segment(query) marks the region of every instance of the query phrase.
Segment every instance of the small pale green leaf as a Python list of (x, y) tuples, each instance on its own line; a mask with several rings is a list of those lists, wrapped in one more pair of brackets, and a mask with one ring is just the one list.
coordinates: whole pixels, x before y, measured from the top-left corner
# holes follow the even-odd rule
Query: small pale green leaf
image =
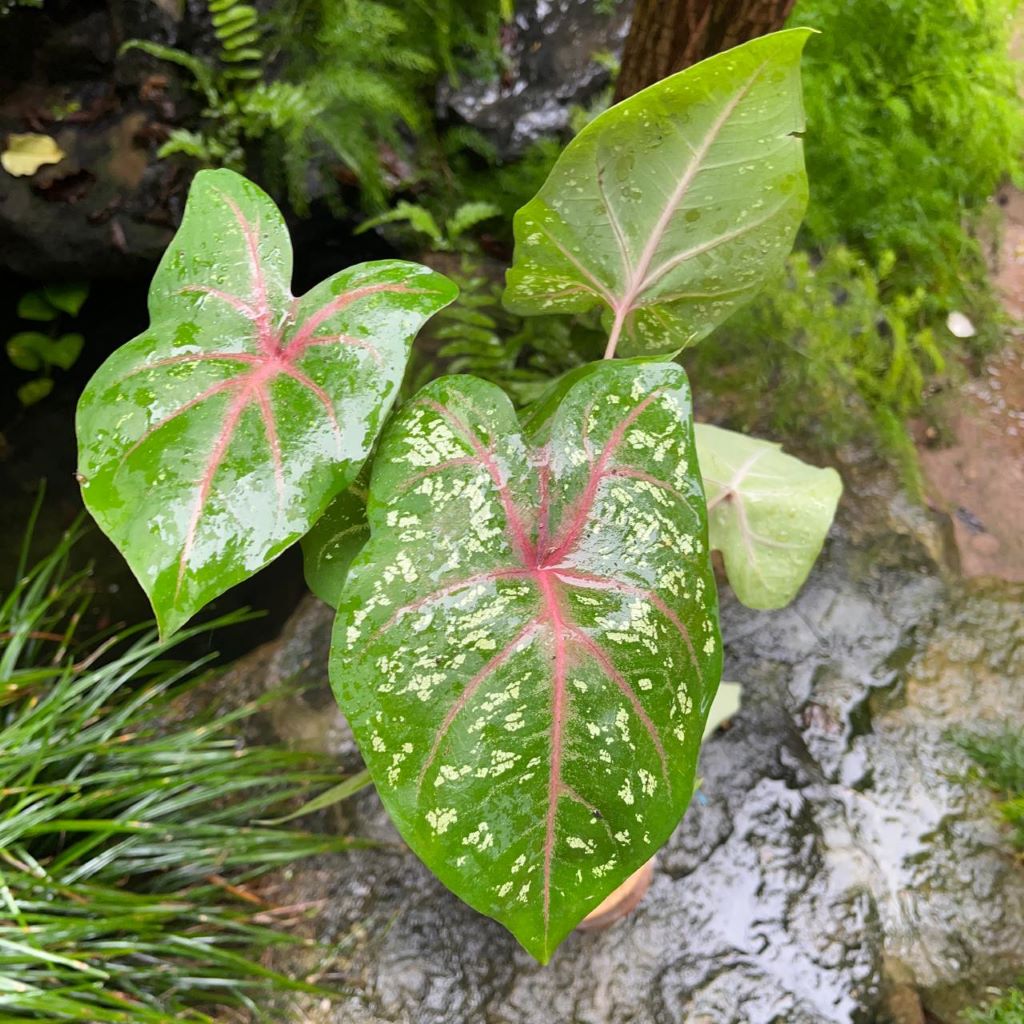
[(89, 285), (82, 283), (60, 283), (46, 286), (43, 290), (46, 300), (55, 308), (72, 316), (77, 316), (89, 293)]
[(17, 314), (20, 318), (34, 321), (47, 322), (55, 320), (61, 311), (48, 300), (44, 290), (35, 290), (24, 294), (19, 301), (17, 309)]
[(507, 276), (506, 307), (519, 314), (570, 313), (603, 306), (609, 331), (608, 355), (669, 354), (699, 341), (761, 288), (782, 267), (807, 203), (807, 184), (800, 137), (804, 124), (799, 72), (800, 56), (810, 30), (794, 29), (761, 37), (688, 68), (618, 104), (594, 119), (565, 149), (539, 193), (515, 217), (515, 260)]
[(339, 605), (332, 655), (332, 683), (385, 804), (407, 842), (443, 882), (474, 907), (504, 923), (532, 954), (544, 962), (569, 931), (665, 842), (690, 801), (703, 728), (722, 671), (716, 595), (707, 544), (705, 509), (693, 443), (691, 405), (685, 374), (676, 364), (608, 362), (575, 383), (559, 404), (521, 429), (510, 400), (497, 387), (470, 376), (450, 376), (428, 384), (386, 427), (374, 463), (368, 508), (372, 536), (350, 567)]
[(56, 366), (65, 370), (70, 369), (79, 357), (84, 343), (83, 336), (76, 333), (66, 334), (56, 339), (37, 331), (15, 333), (6, 343), (7, 354), (13, 365), (23, 370), (36, 371), (48, 366)]
[(305, 580), (312, 593), (332, 607), (337, 607), (350, 564), (368, 539), (370, 530), (366, 515), (366, 493), (351, 487), (334, 498), (324, 514), (301, 540)]
[(723, 681), (720, 684), (710, 710), (702, 738), (704, 740), (711, 736), (719, 727), (734, 716), (740, 709), (741, 705), (742, 689), (741, 684)]
[(45, 398), (53, 391), (53, 379), (43, 377), (28, 382), (20, 386), (17, 390), (18, 398), (22, 405), (28, 407), (33, 405)]
[(765, 610), (781, 608), (794, 598), (820, 553), (842, 490), (842, 481), (834, 469), (813, 467), (783, 452), (780, 445), (700, 423), (696, 427), (697, 450), (708, 503), (711, 547), (722, 552), (727, 576), (738, 599), (749, 607)]
[(52, 341), (48, 336), (37, 331), (28, 331), (14, 334), (6, 342), (6, 352), (11, 363), (18, 369), (33, 372), (42, 369), (46, 362), (44, 352)]
[(415, 264), (391, 260), (362, 264), (336, 274), (297, 299), (290, 292), (292, 251), (282, 216), (267, 195), (235, 172), (200, 171), (193, 184), (182, 225), (161, 261), (150, 290), (150, 328), (109, 357), (87, 386), (78, 407), (79, 469), (86, 506), (122, 552), (151, 599), (163, 634), (172, 633), (209, 601), (262, 567), (306, 532), (337, 494), (353, 483), (398, 392), (412, 338), (428, 317), (455, 298), (456, 287), (441, 275)]

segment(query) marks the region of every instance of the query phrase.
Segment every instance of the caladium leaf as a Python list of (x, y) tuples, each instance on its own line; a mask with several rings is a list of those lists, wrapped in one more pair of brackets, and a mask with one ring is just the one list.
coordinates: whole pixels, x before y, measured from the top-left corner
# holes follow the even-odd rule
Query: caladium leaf
[(718, 728), (730, 719), (740, 710), (742, 699), (742, 684), (722, 681), (719, 686), (705, 725), (702, 740), (706, 741), (716, 732)]
[(793, 599), (807, 577), (822, 548), (842, 491), (842, 481), (834, 469), (813, 467), (783, 452), (780, 445), (708, 425), (696, 424), (696, 445), (707, 498), (711, 547), (722, 552), (727, 577), (738, 599), (749, 607), (765, 610), (783, 607)]
[(398, 391), (411, 340), (426, 319), (456, 297), (456, 287), (440, 274), (400, 260), (364, 264), (340, 272), (297, 299), (290, 294), (292, 251), (282, 216), (267, 195), (237, 174), (219, 170), (199, 172), (193, 184), (182, 225), (158, 267), (150, 292), (151, 328), (111, 355), (86, 387), (78, 408), (79, 466), (85, 503), (105, 532), (121, 550), (152, 601), (162, 633), (174, 631), (207, 602), (263, 566), (307, 531), (335, 495), (352, 483)]
[(642, 91), (595, 118), (565, 149), (538, 195), (518, 212), (515, 219), (515, 257), (504, 300), (510, 310), (523, 314), (578, 312), (603, 305), (609, 334), (607, 355), (668, 354), (700, 340), (761, 288), (782, 267), (807, 203), (807, 184), (800, 137), (804, 124), (798, 62), (810, 30), (796, 29), (761, 37), (702, 62)]
[(693, 444), (690, 397), (683, 369), (667, 363), (606, 362), (578, 381), (555, 409), (521, 429), (509, 399), (492, 384), (467, 376), (445, 377), (426, 386), (387, 426), (375, 459), (368, 508), (372, 536), (349, 570), (339, 606), (332, 656), (332, 682), (386, 806), (408, 843), (446, 885), (477, 909), (503, 922), (533, 955), (545, 962), (566, 933), (664, 843), (689, 803), (704, 724), (722, 671), (716, 593), (707, 547), (706, 515)]
[(350, 564), (368, 539), (370, 530), (366, 515), (366, 491), (353, 487), (336, 496), (324, 514), (301, 540), (305, 581), (313, 594), (332, 607), (337, 607)]

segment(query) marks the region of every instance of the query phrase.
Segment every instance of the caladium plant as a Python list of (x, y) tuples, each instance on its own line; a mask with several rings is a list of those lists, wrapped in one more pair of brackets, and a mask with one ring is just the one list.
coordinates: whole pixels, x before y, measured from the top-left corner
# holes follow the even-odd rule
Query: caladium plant
[(383, 800), (405, 840), (453, 891), (506, 926), (543, 962), (570, 930), (667, 840), (692, 796), (699, 745), (720, 678), (722, 654), (711, 549), (718, 548), (740, 601), (775, 608), (793, 598), (820, 550), (840, 493), (836, 473), (805, 466), (771, 444), (694, 422), (688, 383), (672, 355), (705, 336), (777, 270), (790, 246), (806, 200), (798, 61), (808, 33), (797, 29), (755, 40), (661, 82), (599, 116), (567, 147), (537, 197), (519, 212), (505, 302), (523, 315), (604, 309), (608, 358), (563, 376), (534, 406), (518, 411), (498, 387), (466, 375), (435, 379), (389, 418), (412, 338), (426, 319), (456, 297), (451, 281), (417, 264), (386, 260), (344, 270), (297, 300), (290, 295), (290, 247), (279, 212), (258, 188), (226, 170), (197, 175), (183, 224), (153, 280), (150, 329), (112, 356), (85, 390), (78, 418), (84, 500), (147, 588), (165, 633), (302, 536), (308, 582), (337, 612), (330, 676)]

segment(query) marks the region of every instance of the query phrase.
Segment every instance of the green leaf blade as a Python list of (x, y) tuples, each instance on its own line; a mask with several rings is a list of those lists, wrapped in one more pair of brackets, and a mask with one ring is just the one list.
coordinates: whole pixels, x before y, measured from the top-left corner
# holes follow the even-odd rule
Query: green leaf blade
[(45, 322), (53, 321), (58, 318), (60, 311), (47, 297), (45, 290), (35, 290), (27, 293), (20, 298), (17, 308), (17, 315), (23, 319)]
[(331, 607), (337, 608), (349, 567), (369, 537), (370, 529), (366, 516), (366, 495), (351, 487), (337, 496), (323, 515), (301, 541), (305, 581), (312, 593)]
[(713, 57), (648, 88), (598, 116), (567, 146), (538, 195), (515, 215), (515, 263), (507, 275), (506, 306), (517, 314), (574, 313), (602, 305), (610, 333), (608, 355), (665, 355), (698, 342), (750, 298), (782, 267), (807, 203), (807, 183), (800, 135), (804, 126), (798, 62), (810, 30), (796, 29), (765, 36)]
[(14, 334), (6, 342), (6, 350), (9, 360), (16, 368), (26, 371), (33, 372), (41, 370), (47, 362), (45, 355), (52, 343), (49, 336), (37, 331), (26, 331)]
[(58, 310), (72, 316), (77, 316), (89, 293), (89, 285), (84, 283), (64, 283), (48, 285), (43, 289), (43, 293), (48, 303)]
[(689, 802), (703, 726), (722, 670), (716, 596), (708, 553), (703, 498), (693, 446), (689, 393), (683, 370), (670, 364), (605, 364), (578, 382), (551, 414), (521, 433), (511, 403), (496, 387), (470, 377), (446, 377), (429, 385), (388, 425), (375, 463), (368, 508), (372, 537), (352, 564), (341, 598), (332, 657), (332, 682), (384, 801), (405, 839), (442, 881), (473, 906), (504, 923), (533, 955), (545, 962), (565, 935), (666, 840)]
[(696, 424), (696, 442), (708, 504), (711, 547), (723, 553), (727, 577), (739, 601), (753, 609), (770, 610), (783, 607), (793, 599), (805, 581), (822, 548), (842, 491), (842, 480), (834, 469), (813, 467), (783, 452), (780, 445), (704, 424)]
[(354, 480), (395, 397), (413, 336), (425, 320), (454, 298), (455, 287), (442, 276), (412, 263), (382, 261), (348, 268), (295, 300), (290, 293), (291, 249), (284, 221), (269, 197), (231, 171), (203, 171), (196, 177), (181, 228), (160, 264), (150, 292), (151, 328), (110, 356), (88, 385), (79, 404), (77, 423), (83, 496), (92, 515), (123, 553), (153, 603), (162, 633), (172, 633), (209, 601), (261, 568), (306, 532), (336, 495)]

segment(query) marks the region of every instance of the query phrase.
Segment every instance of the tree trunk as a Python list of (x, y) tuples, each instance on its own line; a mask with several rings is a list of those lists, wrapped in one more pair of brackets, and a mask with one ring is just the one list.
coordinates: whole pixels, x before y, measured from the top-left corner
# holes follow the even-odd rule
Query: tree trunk
[(631, 29), (626, 44), (615, 96), (617, 102), (673, 73), (724, 50), (782, 27), (796, 0), (636, 0)]

